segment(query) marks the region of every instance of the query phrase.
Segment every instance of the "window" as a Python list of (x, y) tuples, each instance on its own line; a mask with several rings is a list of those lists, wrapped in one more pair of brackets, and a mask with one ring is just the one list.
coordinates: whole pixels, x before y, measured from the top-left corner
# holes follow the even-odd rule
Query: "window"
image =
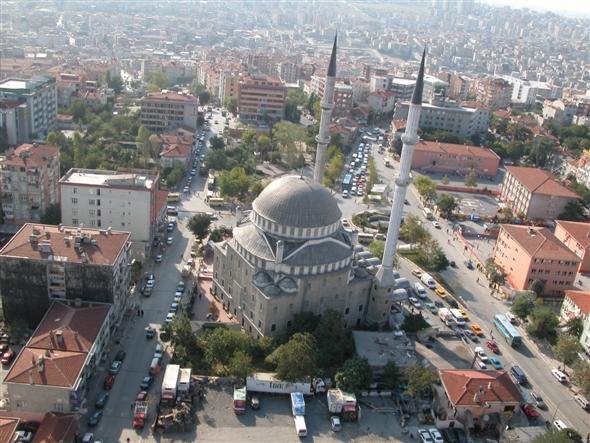
[(76, 198), (71, 198), (71, 202), (72, 204), (76, 204), (78, 203), (78, 199)]
[(78, 219), (76, 218), (72, 218), (72, 224), (74, 225), (78, 225), (79, 223)]
[(347, 307), (345, 310), (345, 315), (348, 315), (350, 311), (349, 307), (348, 309)]
[(89, 205), (91, 206), (95, 205), (95, 200), (93, 199), (89, 199), (88, 202)]
[(95, 216), (96, 211), (94, 209), (90, 209), (89, 211), (89, 215), (91, 216)]
[(74, 187), (72, 192), (73, 194), (77, 194), (77, 189), (78, 188)]
[[(271, 331), (275, 331), (276, 329), (276, 324), (272, 324), (271, 327)], [(291, 322), (288, 322), (288, 326), (290, 323)]]
[(359, 305), (358, 311), (361, 312), (362, 312), (363, 309), (363, 305), (361, 305), (363, 304)]

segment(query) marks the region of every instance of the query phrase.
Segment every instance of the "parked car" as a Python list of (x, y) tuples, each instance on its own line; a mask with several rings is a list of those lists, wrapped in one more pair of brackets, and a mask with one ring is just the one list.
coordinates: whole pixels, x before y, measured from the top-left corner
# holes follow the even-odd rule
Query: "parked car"
[(337, 416), (334, 415), (330, 417), (330, 424), (332, 431), (337, 432), (341, 431), (342, 429), (340, 418)]
[(154, 338), (155, 334), (155, 329), (150, 326), (149, 326), (145, 328), (146, 336), (147, 339), (151, 339)]
[(173, 241), (173, 238), (171, 237), (167, 237), (166, 242), (167, 245), (172, 245)]
[(438, 285), (435, 289), (435, 293), (442, 298), (444, 298), (446, 297), (446, 293), (445, 289), (439, 286)]
[(109, 392), (107, 391), (102, 391), (97, 398), (96, 402), (95, 403), (95, 407), (98, 409), (103, 409), (106, 404), (108, 400), (109, 396)]
[(432, 222), (433, 226), (437, 229), (441, 229), (441, 226), (439, 222), (435, 220), (435, 221)]
[(144, 376), (140, 384), (140, 388), (147, 391), (150, 387), (153, 382), (153, 377), (148, 375), (149, 376)]
[(479, 342), (479, 340), (476, 334), (469, 330), (464, 330), (463, 333), (465, 336), (465, 337), (474, 342)]
[(13, 360), (16, 354), (14, 350), (10, 349), (9, 350), (3, 353), (0, 361), (2, 365), (10, 365)]
[(138, 393), (136, 397), (136, 401), (146, 401), (148, 395), (147, 391), (143, 390), (139, 392)]
[(484, 334), (482, 328), (477, 324), (471, 324), (470, 327), (473, 332), (477, 335), (479, 336), (483, 336)]
[(423, 429), (418, 429), (417, 432), (421, 442), (424, 443), (434, 443), (434, 441), (431, 435), (427, 430)]
[(543, 410), (547, 409), (547, 405), (544, 402), (542, 396), (537, 393), (533, 391), (531, 391), (531, 396), (533, 400), (534, 400), (536, 405), (539, 409), (543, 409)]
[(499, 354), (500, 352), (499, 348), (497, 344), (494, 340), (488, 340), (486, 343), (487, 348), (491, 350), (494, 353)]
[(12, 435), (14, 435), (13, 439), (11, 441), (14, 443), (20, 443), (31, 442), (33, 439), (33, 434), (31, 431), (25, 430), (18, 430)]
[(567, 376), (561, 371), (557, 369), (552, 369), (551, 372), (556, 379), (561, 383), (566, 383), (567, 381)]
[(475, 350), (475, 352), (477, 356), (482, 362), (487, 363), (489, 360), (483, 348), (484, 347), (476, 347)]
[(161, 254), (157, 254), (154, 259), (155, 263), (162, 263), (163, 259), (163, 255)]
[(103, 389), (108, 390), (110, 390), (112, 387), (115, 381), (115, 375), (107, 375), (104, 380), (103, 383)]
[(176, 291), (183, 292), (184, 292), (185, 288), (185, 283), (183, 281), (179, 281), (176, 288)]
[(524, 404), (520, 406), (522, 407), (521, 408), (526, 417), (530, 419), (536, 419), (542, 415), (535, 409), (534, 405), (530, 404)]
[(503, 366), (500, 361), (496, 357), (492, 356), (493, 357), (489, 357), (489, 361), (496, 370), (500, 370), (503, 369)]
[(414, 297), (409, 297), (409, 301), (415, 308), (420, 309), (422, 308), (422, 306), (418, 299)]
[(425, 302), (424, 304), (430, 312), (434, 313), (432, 314), (437, 314), (438, 310), (438, 309), (432, 302), (428, 301), (429, 302)]
[(473, 264), (471, 260), (468, 260), (464, 262), (465, 265), (468, 269), (473, 270), (474, 268)]
[(89, 416), (87, 420), (87, 424), (89, 427), (98, 425), (101, 419), (103, 414), (103, 410), (98, 410), (100, 411), (96, 411)]
[(429, 431), (434, 441), (434, 443), (444, 443), (444, 440), (441, 433), (437, 430), (439, 429), (431, 428)]
[(110, 367), (109, 372), (111, 375), (115, 375), (119, 373), (121, 369), (122, 365), (122, 362), (117, 360), (112, 363)]
[(165, 323), (170, 323), (174, 319), (175, 315), (174, 313), (169, 312), (166, 316)]

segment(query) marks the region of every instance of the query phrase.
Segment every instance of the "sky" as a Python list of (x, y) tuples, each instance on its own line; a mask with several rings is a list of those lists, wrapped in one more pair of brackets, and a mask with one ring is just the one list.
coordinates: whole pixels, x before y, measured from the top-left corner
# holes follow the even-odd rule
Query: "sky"
[(562, 13), (569, 16), (590, 17), (590, 0), (562, 0), (558, 1), (552, 0), (484, 0), (485, 3), (500, 5), (508, 5), (517, 8), (528, 8), (532, 10), (543, 11), (551, 11), (557, 13)]

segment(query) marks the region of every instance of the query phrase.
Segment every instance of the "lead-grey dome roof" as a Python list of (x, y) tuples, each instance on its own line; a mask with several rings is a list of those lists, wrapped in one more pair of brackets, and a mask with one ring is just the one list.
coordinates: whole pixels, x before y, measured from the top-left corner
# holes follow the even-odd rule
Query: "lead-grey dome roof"
[(327, 189), (309, 179), (298, 176), (285, 176), (270, 183), (253, 202), (253, 210), (262, 217), (281, 225), (302, 228), (311, 228), (329, 226), (340, 221), (342, 215), (335, 199)]

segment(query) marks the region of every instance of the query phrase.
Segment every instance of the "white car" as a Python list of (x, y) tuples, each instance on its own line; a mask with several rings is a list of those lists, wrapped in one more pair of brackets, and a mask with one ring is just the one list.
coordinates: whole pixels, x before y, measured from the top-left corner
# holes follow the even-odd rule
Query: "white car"
[(421, 304), (417, 298), (413, 297), (409, 297), (409, 302), (415, 307), (419, 309), (421, 309)]
[(146, 282), (146, 286), (145, 287), (149, 289), (150, 289), (154, 288), (155, 284), (155, 280), (154, 280), (151, 279)]
[(174, 319), (175, 315), (176, 314), (172, 313), (169, 312), (166, 317), (165, 322), (165, 323), (169, 323)]
[(477, 356), (483, 363), (487, 363), (489, 360), (483, 348), (484, 347), (476, 347), (475, 350), (475, 352)]
[(429, 428), (429, 433), (430, 433), (435, 443), (444, 443), (444, 440), (441, 433), (436, 429), (435, 428), (431, 428), (430, 430)]
[(330, 421), (331, 425), (331, 429), (335, 432), (337, 432), (341, 431), (342, 427), (341, 425), (340, 418), (337, 416), (331, 416)]
[(425, 299), (426, 298), (427, 298), (426, 290), (425, 290), (424, 286), (417, 282), (415, 283), (414, 284), (414, 289), (419, 298)]
[(554, 427), (559, 431), (561, 431), (565, 429), (568, 429), (568, 426), (561, 420), (558, 419), (553, 422)]
[(350, 225), (349, 221), (347, 219), (343, 218), (342, 221), (342, 225), (345, 227), (349, 227)]
[(435, 220), (435, 221), (432, 222), (433, 226), (437, 229), (441, 229), (441, 226), (439, 222)]
[(172, 245), (173, 241), (173, 238), (172, 237), (168, 237), (166, 241), (167, 246), (168, 245)]
[(477, 362), (477, 366), (478, 366), (480, 370), (487, 370), (487, 365), (482, 361), (478, 360)]
[(427, 430), (423, 429), (418, 429), (417, 432), (421, 442), (424, 443), (434, 443), (434, 441), (431, 435)]
[(552, 369), (552, 371), (551, 371), (554, 377), (561, 383), (566, 383), (567, 381), (567, 376), (561, 371), (557, 369)]

